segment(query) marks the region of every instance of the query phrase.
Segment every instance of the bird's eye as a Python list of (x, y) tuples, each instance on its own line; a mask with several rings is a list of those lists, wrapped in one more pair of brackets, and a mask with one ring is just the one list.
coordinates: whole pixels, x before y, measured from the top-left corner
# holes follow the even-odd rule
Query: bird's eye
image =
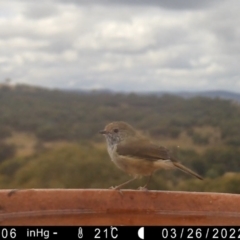
[(112, 130), (116, 133), (118, 133), (120, 131), (117, 129)]

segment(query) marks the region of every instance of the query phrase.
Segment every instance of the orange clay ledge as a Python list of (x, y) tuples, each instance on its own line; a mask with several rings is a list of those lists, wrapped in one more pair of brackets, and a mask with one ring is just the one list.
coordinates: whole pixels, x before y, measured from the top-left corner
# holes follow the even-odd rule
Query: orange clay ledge
[(122, 190), (121, 194), (118, 190), (91, 189), (27, 189), (25, 190), (0, 190), (0, 225), (79, 225), (136, 225), (140, 226), (145, 225), (214, 225), (236, 225), (240, 226), (240, 195), (234, 194), (210, 193), (184, 192), (152, 191)]

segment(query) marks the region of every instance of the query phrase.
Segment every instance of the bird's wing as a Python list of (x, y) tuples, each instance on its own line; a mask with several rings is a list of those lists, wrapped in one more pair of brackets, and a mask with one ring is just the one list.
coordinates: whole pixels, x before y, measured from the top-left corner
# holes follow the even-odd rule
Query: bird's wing
[(132, 141), (118, 144), (117, 148), (116, 150), (118, 154), (123, 156), (127, 156), (139, 159), (143, 159), (152, 161), (156, 161), (161, 159), (164, 160), (172, 160), (169, 153), (168, 149), (165, 148), (161, 146), (158, 146), (150, 142), (142, 140), (137, 140), (139, 141)]
[(118, 144), (116, 151), (121, 156), (127, 157), (127, 156), (132, 158), (133, 159), (142, 159), (151, 161), (166, 160), (171, 160), (174, 166), (179, 169), (202, 180), (203, 178), (199, 175), (190, 169), (184, 166), (174, 158), (172, 157), (167, 149), (161, 146), (158, 146), (154, 144), (147, 141), (143, 141), (142, 140), (138, 141), (134, 141), (125, 143), (122, 143)]

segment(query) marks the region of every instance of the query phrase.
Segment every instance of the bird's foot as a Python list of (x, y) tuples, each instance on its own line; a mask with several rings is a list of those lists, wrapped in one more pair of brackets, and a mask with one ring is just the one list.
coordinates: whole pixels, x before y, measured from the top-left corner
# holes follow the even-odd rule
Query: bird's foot
[(121, 189), (117, 186), (113, 187), (115, 186), (111, 186), (109, 189), (119, 190)]
[(115, 190), (119, 190), (118, 191), (122, 196), (123, 194), (120, 187), (118, 186), (114, 186), (116, 187), (111, 186), (109, 189)]
[(138, 190), (143, 191), (148, 191), (147, 187), (145, 186), (141, 187), (139, 187)]

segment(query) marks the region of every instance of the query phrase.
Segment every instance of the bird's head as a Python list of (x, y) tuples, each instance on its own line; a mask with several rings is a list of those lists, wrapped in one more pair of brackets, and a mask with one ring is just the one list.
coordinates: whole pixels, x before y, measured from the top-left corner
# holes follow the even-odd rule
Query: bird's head
[(108, 124), (103, 130), (99, 132), (104, 135), (108, 143), (108, 144), (113, 145), (117, 144), (124, 140), (128, 140), (130, 138), (135, 136), (136, 135), (136, 131), (132, 126), (125, 122), (120, 121), (118, 122), (113, 122)]

